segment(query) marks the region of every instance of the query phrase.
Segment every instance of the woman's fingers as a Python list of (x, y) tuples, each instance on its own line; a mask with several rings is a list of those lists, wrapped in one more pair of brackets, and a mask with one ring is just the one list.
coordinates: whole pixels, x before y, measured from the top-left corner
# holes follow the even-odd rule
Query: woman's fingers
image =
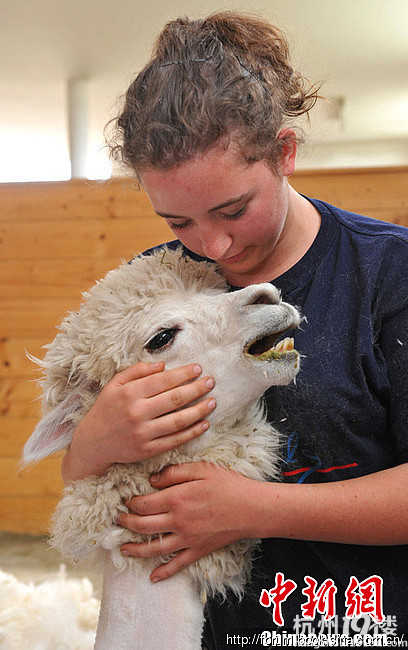
[(163, 372), (165, 365), (163, 361), (158, 362), (140, 362), (125, 369), (117, 373), (111, 381), (115, 382), (118, 385), (123, 385), (135, 380), (147, 377), (156, 373)]
[[(197, 364), (191, 364), (170, 370), (146, 375), (154, 364), (138, 364), (115, 376), (125, 392), (129, 415), (134, 416), (135, 422), (143, 420), (153, 436), (164, 436), (179, 431), (183, 431), (209, 414), (215, 406), (214, 402), (204, 401), (200, 403), (200, 399), (213, 389), (215, 381), (212, 377), (197, 378), (203, 369)], [(185, 406), (197, 401), (196, 408), (185, 413)], [(174, 418), (155, 420), (168, 414), (174, 414)]]
[[(161, 435), (160, 430), (158, 433), (158, 437), (152, 439), (150, 443), (150, 453), (149, 457), (153, 457), (186, 443), (203, 434), (210, 426), (206, 420), (201, 420), (193, 425), (181, 431), (177, 430), (173, 433), (166, 435)], [(177, 428), (177, 423), (173, 426)]]
[(158, 557), (175, 553), (177, 554), (169, 561), (158, 566), (151, 574), (151, 581), (157, 582), (171, 577), (184, 568), (196, 561), (201, 556), (191, 548), (187, 549), (183, 548), (177, 535), (173, 534), (167, 534), (146, 542), (137, 544), (131, 543), (126, 544), (121, 547), (121, 552), (126, 556), (131, 556), (137, 558), (149, 558)]
[[(206, 461), (196, 461), (166, 466), (163, 470), (158, 473), (151, 476), (150, 479), (151, 485), (158, 490), (162, 490), (165, 488), (181, 484), (204, 479), (207, 477), (208, 473), (213, 471), (215, 466)], [(139, 514), (145, 514), (139, 509), (144, 507), (145, 501), (151, 499), (153, 495), (148, 493), (148, 495), (138, 496), (133, 498), (138, 501), (138, 510)], [(225, 468), (220, 465), (217, 469), (217, 473), (220, 477), (224, 473), (231, 473), (231, 470)], [(129, 504), (133, 507), (135, 504), (132, 499)]]
[(144, 535), (162, 534), (170, 532), (169, 529), (169, 514), (165, 512), (149, 516), (148, 517), (130, 513), (123, 513), (117, 518), (117, 523), (123, 527), (134, 532)]
[(182, 550), (178, 536), (172, 533), (169, 533), (142, 543), (130, 543), (124, 544), (121, 548), (121, 552), (126, 556), (130, 555), (134, 557), (143, 558), (159, 557), (160, 556), (170, 554)]
[(214, 388), (215, 383), (213, 377), (205, 377), (184, 385), (174, 388), (150, 398), (149, 403), (150, 414), (153, 419), (164, 414), (169, 413), (182, 408), (188, 404), (197, 400), (205, 395)]
[[(136, 453), (142, 458), (150, 458), (166, 452), (199, 436), (209, 428), (209, 423), (204, 419), (217, 407), (214, 399), (204, 397), (213, 389), (215, 381), (212, 377), (199, 377), (202, 370), (198, 364), (194, 363), (164, 371), (164, 366), (161, 362), (157, 364), (141, 362), (117, 374), (112, 382), (112, 389), (121, 391), (122, 407), (121, 412), (127, 424), (127, 429), (134, 439), (136, 446)], [(133, 449), (132, 442), (129, 449)]]
[(153, 582), (158, 582), (169, 578), (173, 576), (183, 569), (191, 564), (201, 557), (203, 556), (196, 553), (194, 549), (188, 548), (189, 549), (184, 549), (179, 552), (168, 562), (162, 564), (153, 571), (150, 578)]
[(187, 429), (210, 414), (216, 406), (216, 401), (212, 398), (202, 400), (192, 406), (187, 406), (180, 410), (163, 415), (155, 419), (151, 420), (146, 424), (148, 433), (150, 438), (164, 437), (174, 433), (183, 433)]
[[(178, 387), (187, 382), (191, 382), (197, 379), (203, 371), (199, 364), (192, 364), (148, 375), (144, 378), (143, 383), (138, 383), (137, 387), (138, 397), (143, 398), (150, 398), (166, 392)], [(134, 387), (129, 386), (130, 389)]]

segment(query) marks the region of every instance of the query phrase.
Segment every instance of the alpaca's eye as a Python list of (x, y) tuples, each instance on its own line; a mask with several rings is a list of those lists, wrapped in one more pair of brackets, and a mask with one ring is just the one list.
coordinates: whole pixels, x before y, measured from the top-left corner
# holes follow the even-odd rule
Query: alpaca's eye
[(161, 350), (164, 348), (169, 346), (175, 337), (175, 336), (179, 330), (176, 328), (170, 328), (172, 329), (167, 329), (160, 332), (155, 336), (146, 344), (145, 348), (152, 352)]

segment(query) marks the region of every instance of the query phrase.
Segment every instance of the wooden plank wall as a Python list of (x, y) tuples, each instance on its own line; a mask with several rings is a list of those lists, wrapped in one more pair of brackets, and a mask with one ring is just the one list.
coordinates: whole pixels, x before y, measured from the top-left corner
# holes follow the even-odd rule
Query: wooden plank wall
[[(11, 184), (0, 185), (0, 501), (0, 530), (28, 533), (42, 533), (47, 530), (50, 514), (55, 506), (62, 483), (60, 477), (60, 458), (47, 459), (29, 470), (18, 473), (18, 461), (22, 447), (38, 420), (40, 412), (35, 366), (26, 358), (26, 350), (37, 356), (43, 356), (42, 346), (54, 337), (58, 323), (66, 311), (76, 309), (80, 302), (80, 294), (109, 269), (148, 247), (169, 239), (172, 235), (162, 220), (155, 217), (143, 192), (131, 180), (115, 180), (104, 183), (77, 181), (63, 183)], [(298, 172), (290, 181), (297, 190), (351, 210), (408, 226), (408, 168)]]

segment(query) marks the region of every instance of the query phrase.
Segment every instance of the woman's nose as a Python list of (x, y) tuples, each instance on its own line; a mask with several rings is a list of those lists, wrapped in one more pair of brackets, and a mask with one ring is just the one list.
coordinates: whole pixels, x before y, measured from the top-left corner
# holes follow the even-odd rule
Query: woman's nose
[(205, 256), (216, 261), (228, 256), (226, 254), (231, 247), (232, 241), (231, 235), (221, 229), (214, 227), (212, 227), (200, 232), (201, 244)]

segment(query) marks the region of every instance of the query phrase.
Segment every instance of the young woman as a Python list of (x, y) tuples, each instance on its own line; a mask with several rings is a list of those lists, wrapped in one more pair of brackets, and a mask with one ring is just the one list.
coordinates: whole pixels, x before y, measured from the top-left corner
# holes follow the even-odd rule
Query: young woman
[[(299, 306), (307, 320), (295, 335), (296, 347), (305, 356), (296, 385), (267, 391), (268, 416), (285, 435), (281, 483), (260, 483), (203, 463), (171, 467), (150, 479), (159, 492), (132, 500), (121, 525), (142, 533), (164, 533), (151, 544), (125, 545), (122, 552), (139, 557), (176, 553), (172, 560), (153, 571), (152, 581), (165, 580), (199, 557), (242, 537), (261, 537), (263, 541), (248, 593), (241, 602), (208, 603), (207, 648), (224, 648), (229, 635), (276, 629), (302, 632), (306, 600), (312, 605), (315, 631), (335, 630), (322, 615), (335, 600), (336, 632), (375, 631), (380, 607), (388, 632), (407, 633), (408, 453), (408, 232), (402, 228), (354, 215), (296, 193), (287, 182), (295, 167), (297, 137), (291, 121), (312, 109), (318, 94), (290, 65), (286, 40), (277, 27), (244, 15), (224, 12), (196, 22), (181, 18), (168, 24), (158, 38), (151, 60), (131, 84), (117, 125), (120, 141), (111, 148), (136, 174), (160, 218), (164, 218), (178, 238), (171, 246), (184, 246), (186, 254), (216, 260), (232, 288), (272, 280), (287, 301)], [(160, 364), (138, 364), (114, 376), (77, 429), (62, 466), (65, 482), (104, 472), (111, 463), (143, 460), (202, 434), (215, 403), (211, 396), (212, 378), (203, 376), (193, 360), (189, 366), (168, 371)], [(284, 626), (277, 626), (271, 612), (280, 598)], [(259, 601), (263, 589), (276, 599), (261, 605)], [(361, 625), (342, 618), (346, 613), (360, 619)]]

